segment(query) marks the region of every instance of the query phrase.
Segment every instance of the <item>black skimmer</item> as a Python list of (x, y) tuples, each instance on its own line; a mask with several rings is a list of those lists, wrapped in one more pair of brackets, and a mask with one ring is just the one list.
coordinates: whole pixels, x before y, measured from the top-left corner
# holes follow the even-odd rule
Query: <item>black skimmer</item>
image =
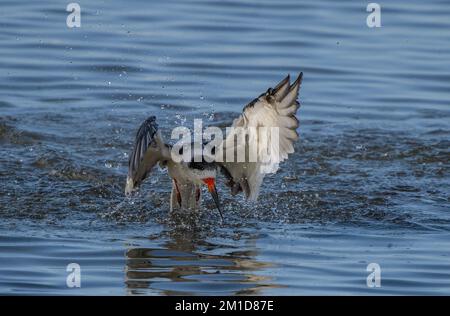
[[(288, 154), (292, 154), (294, 150), (293, 142), (298, 139), (297, 129), (299, 124), (296, 114), (301, 103), (297, 101), (303, 74), (301, 73), (291, 85), (289, 75), (274, 88), (270, 88), (264, 93), (245, 106), (240, 116), (235, 119), (231, 127), (242, 130), (253, 128), (277, 128), (277, 139), (257, 132), (253, 136), (235, 139), (236, 134), (229, 133), (217, 148), (213, 150), (214, 159), (206, 159), (202, 156), (197, 160), (195, 155), (184, 161), (173, 160), (172, 146), (164, 142), (154, 116), (150, 117), (143, 122), (137, 133), (133, 150), (129, 158), (129, 167), (125, 190), (127, 196), (138, 187), (148, 176), (154, 166), (158, 163), (163, 167), (167, 167), (168, 173), (172, 180), (172, 188), (170, 204), (171, 211), (178, 210), (198, 210), (201, 202), (201, 187), (206, 185), (222, 217), (221, 207), (216, 187), (216, 180), (219, 173), (223, 174), (227, 185), (231, 190), (231, 194), (235, 195), (242, 192), (248, 200), (256, 200), (265, 174), (277, 171), (279, 163), (288, 158)], [(256, 154), (258, 158), (254, 161), (247, 160), (243, 161), (220, 159), (228, 149), (249, 151), (249, 144), (257, 144)], [(261, 154), (269, 152), (269, 159), (259, 159)], [(273, 147), (277, 147), (273, 152)]]

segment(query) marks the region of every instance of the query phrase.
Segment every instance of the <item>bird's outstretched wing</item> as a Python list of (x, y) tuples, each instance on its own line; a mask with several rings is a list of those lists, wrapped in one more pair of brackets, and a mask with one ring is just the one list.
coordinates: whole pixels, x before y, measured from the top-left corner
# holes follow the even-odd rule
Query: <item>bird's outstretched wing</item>
[(158, 129), (155, 116), (151, 116), (142, 123), (137, 133), (133, 150), (129, 158), (129, 164), (127, 180), (125, 190), (125, 194), (128, 195), (137, 187), (138, 187), (147, 176), (155, 165), (159, 162), (165, 162), (170, 160), (170, 150), (169, 146), (165, 144)]
[[(218, 155), (222, 155), (224, 162), (218, 163), (227, 180), (227, 184), (231, 189), (233, 195), (243, 191), (248, 200), (256, 200), (258, 196), (260, 187), (265, 174), (276, 172), (280, 162), (288, 158), (288, 154), (294, 153), (293, 142), (298, 139), (297, 129), (300, 121), (295, 116), (300, 104), (297, 100), (303, 74), (301, 73), (291, 86), (289, 75), (274, 88), (270, 88), (264, 93), (244, 107), (242, 114), (233, 122), (232, 128), (241, 127), (237, 134), (248, 128), (256, 128), (257, 132), (248, 134), (247, 138), (230, 132), (219, 148)], [(236, 151), (245, 150), (247, 160), (243, 162), (229, 162), (223, 153), (231, 148)], [(256, 150), (252, 149), (257, 156), (257, 160), (252, 162), (249, 158), (249, 144), (256, 145)], [(270, 133), (271, 127), (276, 127), (277, 137)]]

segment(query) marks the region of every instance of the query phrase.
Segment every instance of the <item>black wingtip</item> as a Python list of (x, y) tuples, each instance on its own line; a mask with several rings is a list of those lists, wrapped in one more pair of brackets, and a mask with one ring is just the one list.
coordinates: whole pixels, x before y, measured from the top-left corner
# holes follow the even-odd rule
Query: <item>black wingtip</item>
[(129, 176), (133, 176), (144, 156), (146, 150), (151, 142), (153, 142), (155, 135), (158, 130), (158, 125), (156, 122), (156, 116), (150, 116), (142, 123), (138, 130), (136, 134), (135, 141), (132, 153), (130, 154), (129, 163)]
[(276, 92), (288, 82), (290, 82), (290, 74), (288, 74), (283, 80), (279, 82), (275, 88), (273, 88), (273, 91)]
[(274, 89), (269, 88), (268, 93), (272, 96), (274, 96), (277, 101), (281, 101), (286, 95), (288, 92), (290, 88), (290, 74), (288, 74), (283, 80), (276, 85)]
[(303, 72), (300, 72), (300, 73), (297, 78), (291, 86), (290, 89), (291, 90), (295, 89), (298, 85), (299, 88), (302, 82), (303, 76)]
[(136, 142), (138, 142), (145, 134), (149, 133), (151, 136), (152, 139), (158, 130), (158, 125), (156, 122), (156, 117), (154, 116), (150, 116), (142, 123), (136, 135)]

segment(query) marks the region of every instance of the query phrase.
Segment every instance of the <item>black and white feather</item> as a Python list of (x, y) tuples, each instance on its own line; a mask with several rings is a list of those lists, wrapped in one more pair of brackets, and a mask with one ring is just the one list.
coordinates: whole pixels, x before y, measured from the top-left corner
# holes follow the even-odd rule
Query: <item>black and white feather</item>
[[(274, 88), (270, 88), (264, 93), (244, 107), (242, 114), (234, 121), (232, 127), (243, 127), (242, 131), (249, 127), (278, 127), (278, 143), (267, 137), (267, 134), (260, 132), (251, 134), (250, 138), (237, 137), (233, 134), (227, 136), (220, 148), (223, 152), (218, 151), (218, 155), (223, 155), (230, 146), (234, 147), (235, 151), (242, 150), (248, 151), (248, 143), (257, 144), (257, 162), (226, 162), (220, 163), (221, 168), (228, 181), (232, 194), (237, 194), (242, 190), (249, 200), (256, 200), (265, 174), (277, 172), (279, 163), (288, 158), (288, 155), (294, 152), (293, 144), (299, 137), (296, 130), (300, 124), (295, 115), (301, 103), (297, 101), (302, 79), (304, 73), (300, 73), (296, 80), (291, 85), (289, 75)], [(270, 155), (269, 160), (262, 155)]]
[(170, 151), (169, 146), (165, 144), (158, 129), (155, 116), (151, 116), (142, 123), (136, 135), (133, 150), (129, 158), (128, 174), (126, 183), (125, 192), (128, 196), (135, 188), (139, 186), (148, 175), (154, 166), (159, 162), (165, 162), (170, 160)]

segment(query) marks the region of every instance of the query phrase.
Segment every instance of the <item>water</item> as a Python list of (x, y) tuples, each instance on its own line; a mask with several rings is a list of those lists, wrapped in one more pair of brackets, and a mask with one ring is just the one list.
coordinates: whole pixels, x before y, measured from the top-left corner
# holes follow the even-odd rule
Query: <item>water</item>
[[(2, 1), (0, 15), (0, 294), (185, 294), (206, 295), (225, 294), (450, 294), (450, 88), (450, 4), (444, 1), (410, 1), (382, 2), (382, 28), (371, 29), (366, 26), (366, 2), (362, 1), (229, 1), (78, 1), (82, 10), (81, 28), (67, 29), (65, 1)], [(206, 197), (204, 211), (198, 220), (173, 218), (168, 215), (170, 181), (164, 171), (157, 170), (143, 186), (140, 196), (126, 201), (123, 193), (128, 157), (138, 125), (149, 115), (156, 115), (166, 136), (174, 125), (192, 126), (194, 117), (226, 127), (246, 103), (291, 72), (292, 76), (300, 71), (305, 72), (299, 114), (301, 139), (296, 145), (296, 152), (277, 174), (266, 178), (258, 204), (248, 204), (241, 198), (233, 199), (223, 186), (218, 187), (224, 202), (225, 223), (220, 225), (212, 201)], [(80, 289), (66, 288), (66, 265), (72, 262), (81, 264), (82, 282)], [(368, 263), (378, 263), (381, 268), (381, 288), (367, 288)]]

